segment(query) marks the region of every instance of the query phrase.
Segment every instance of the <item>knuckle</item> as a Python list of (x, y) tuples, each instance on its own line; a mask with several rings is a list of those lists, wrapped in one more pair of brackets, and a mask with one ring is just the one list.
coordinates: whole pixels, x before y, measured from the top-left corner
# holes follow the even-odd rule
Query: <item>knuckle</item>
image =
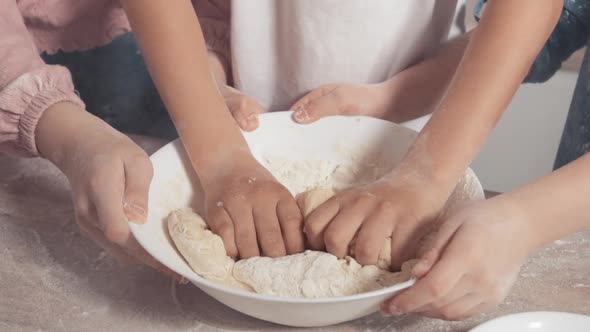
[(228, 239), (232, 237), (234, 231), (231, 223), (222, 221), (222, 222), (217, 223), (214, 230), (218, 234), (223, 238), (227, 238)]
[(75, 198), (74, 201), (74, 207), (77, 215), (77, 219), (82, 218), (86, 218), (88, 217), (90, 213), (90, 209), (89, 202), (85, 199), (79, 198)]
[(452, 310), (452, 309), (445, 308), (441, 308), (440, 310), (439, 308), (439, 315), (441, 319), (448, 321), (455, 321), (459, 319), (460, 317), (460, 315)]
[(323, 231), (323, 226), (318, 223), (312, 221), (308, 221), (306, 224), (305, 222), (304, 231), (307, 235), (316, 237), (317, 236)]
[(390, 215), (394, 213), (394, 210), (393, 205), (388, 201), (382, 200), (378, 202), (375, 208), (378, 213)]
[(326, 247), (330, 249), (331, 250), (335, 250), (339, 251), (343, 245), (344, 241), (343, 237), (339, 234), (335, 232), (326, 232), (324, 236), (324, 241), (326, 245)]
[(99, 188), (105, 185), (106, 181), (108, 181), (108, 178), (103, 171), (99, 171), (98, 172), (94, 174), (90, 177), (88, 181), (88, 185), (90, 186), (89, 190), (93, 192), (95, 192), (97, 188)]
[(362, 262), (364, 264), (372, 264), (377, 263), (377, 258), (371, 247), (367, 243), (363, 242), (359, 242), (355, 247), (355, 257), (356, 257), (358, 261)]
[(109, 225), (105, 227), (104, 232), (106, 238), (110, 241), (119, 244), (124, 244), (127, 240), (129, 235), (129, 231), (128, 228), (119, 226), (117, 225)]
[(253, 106), (253, 99), (252, 101), (249, 97), (241, 95), (238, 101), (238, 109), (239, 111), (243, 111), (247, 110)]
[(146, 170), (151, 171), (153, 171), (153, 167), (146, 153), (142, 151), (129, 155), (128, 159), (131, 165), (135, 167), (139, 167)]
[(248, 242), (255, 241), (256, 237), (255, 236), (255, 230), (250, 228), (251, 227), (242, 227), (234, 229), (234, 233), (236, 238), (242, 239), (246, 242)]
[(433, 281), (427, 285), (427, 289), (433, 298), (439, 299), (443, 297), (445, 295), (446, 289), (446, 284), (441, 280), (435, 280)]

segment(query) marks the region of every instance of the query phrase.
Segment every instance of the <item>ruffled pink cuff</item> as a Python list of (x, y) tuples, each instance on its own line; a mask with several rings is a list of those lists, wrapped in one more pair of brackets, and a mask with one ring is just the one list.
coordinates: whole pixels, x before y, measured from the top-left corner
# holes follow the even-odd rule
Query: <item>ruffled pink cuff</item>
[(84, 104), (75, 91), (70, 73), (65, 67), (53, 65), (44, 65), (33, 71), (23, 74), (13, 81), (0, 92), (0, 153), (21, 156), (27, 156), (31, 157), (38, 156), (38, 152), (35, 141), (35, 130), (40, 117), (47, 108), (59, 102), (70, 102), (84, 108)]

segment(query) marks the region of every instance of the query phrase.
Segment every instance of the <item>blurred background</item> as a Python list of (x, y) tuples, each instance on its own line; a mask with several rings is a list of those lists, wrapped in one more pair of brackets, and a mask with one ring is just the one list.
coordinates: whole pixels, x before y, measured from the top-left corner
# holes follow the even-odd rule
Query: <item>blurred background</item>
[[(542, 84), (530, 84), (522, 85), (504, 116), (472, 166), (486, 189), (496, 191), (507, 191), (551, 172), (565, 122), (567, 116), (583, 55), (583, 49), (573, 55), (557, 74), (547, 82)], [(477, 0), (461, 0), (457, 10), (457, 21), (450, 34), (454, 36), (461, 33), (463, 29), (468, 31), (476, 25), (473, 15), (473, 7)]]

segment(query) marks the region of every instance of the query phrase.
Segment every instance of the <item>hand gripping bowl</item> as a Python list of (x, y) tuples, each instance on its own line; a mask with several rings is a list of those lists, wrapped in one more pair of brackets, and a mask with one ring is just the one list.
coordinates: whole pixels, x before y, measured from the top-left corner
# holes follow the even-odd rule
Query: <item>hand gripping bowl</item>
[[(145, 250), (161, 263), (189, 280), (207, 294), (235, 310), (260, 319), (284, 325), (301, 327), (324, 326), (353, 320), (375, 312), (381, 302), (413, 284), (412, 280), (391, 287), (357, 295), (332, 298), (310, 299), (283, 298), (256, 294), (228, 288), (206, 280), (195, 273), (176, 250), (166, 230), (165, 217), (173, 210), (190, 206), (201, 212), (202, 196), (200, 186), (179, 140), (168, 144), (151, 156), (154, 172), (149, 198), (149, 213), (147, 222), (143, 225), (131, 224), (131, 231)], [(416, 132), (396, 124), (368, 117), (329, 117), (310, 125), (298, 125), (291, 121), (291, 112), (268, 113), (260, 116), (260, 128), (253, 132), (244, 134), (253, 154), (259, 159), (270, 154), (292, 160), (329, 160), (335, 162), (347, 162), (347, 151), (361, 151), (378, 149), (386, 160), (394, 165), (399, 161), (416, 136)], [(474, 200), (484, 196), (480, 183), (475, 179), (471, 192), (466, 194)]]

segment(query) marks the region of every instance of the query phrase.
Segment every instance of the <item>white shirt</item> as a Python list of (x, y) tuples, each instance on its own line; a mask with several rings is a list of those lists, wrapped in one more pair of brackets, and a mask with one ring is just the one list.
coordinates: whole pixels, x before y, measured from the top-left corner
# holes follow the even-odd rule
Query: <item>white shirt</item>
[(256, 100), (269, 111), (283, 111), (308, 92), (320, 86), (331, 83), (375, 83), (382, 82), (427, 56), (446, 40), (452, 24), (458, 0), (232, 0), (229, 28), (231, 54), (230, 59), (235, 87)]

